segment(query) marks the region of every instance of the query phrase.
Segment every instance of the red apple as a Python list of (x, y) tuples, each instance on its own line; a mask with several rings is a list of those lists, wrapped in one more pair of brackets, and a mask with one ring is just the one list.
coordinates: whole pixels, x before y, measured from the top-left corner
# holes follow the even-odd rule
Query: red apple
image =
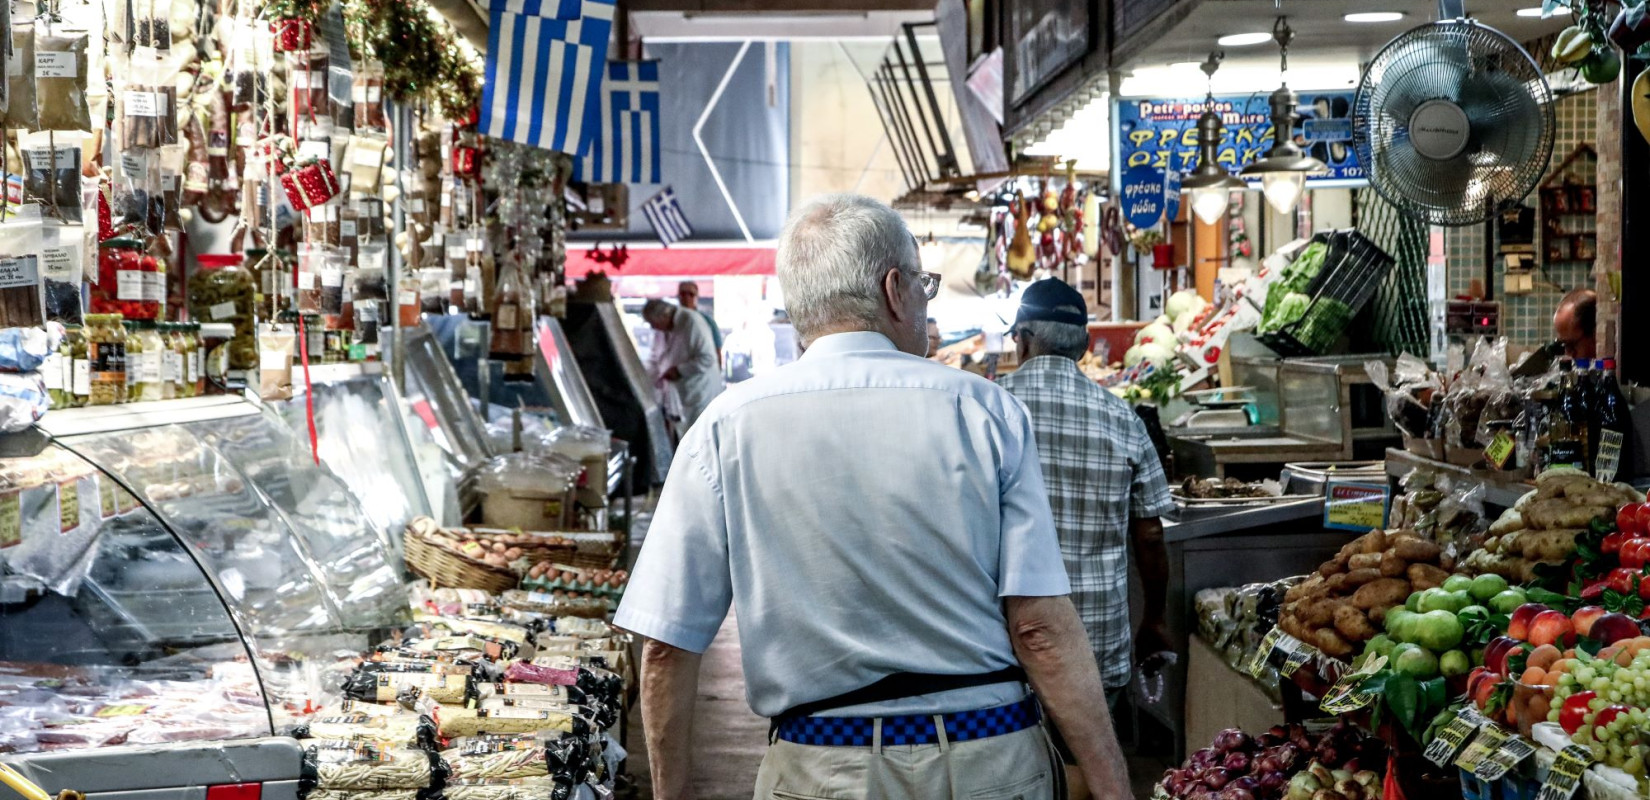
[(1472, 669), (1467, 676), (1466, 685), (1464, 694), (1469, 697), (1474, 696), (1478, 685), (1484, 680), (1485, 676), (1491, 674), (1487, 667), (1480, 666)]
[(1569, 617), (1559, 611), (1547, 610), (1539, 613), (1530, 621), (1528, 641), (1538, 647), (1545, 644), (1552, 644), (1562, 649), (1573, 646), (1576, 638), (1573, 625)]
[(1489, 672), (1496, 673), (1505, 672), (1506, 656), (1520, 645), (1519, 641), (1510, 637), (1503, 636), (1492, 640), (1486, 647), (1484, 657), (1484, 666)]
[(1578, 731), (1584, 723), (1584, 716), (1590, 712), (1589, 704), (1597, 695), (1592, 691), (1584, 691), (1570, 695), (1563, 703), (1560, 714), (1559, 723), (1566, 733), (1572, 735)]
[(1537, 603), (1525, 603), (1513, 611), (1508, 631), (1508, 636), (1516, 640), (1523, 641), (1528, 639), (1530, 623), (1538, 614), (1550, 610), (1547, 606)]
[(1477, 685), (1472, 696), (1475, 703), (1480, 710), (1485, 710), (1496, 686), (1502, 682), (1503, 678), (1500, 674), (1490, 672), (1485, 674)]
[(1645, 504), (1638, 503), (1628, 503), (1619, 509), (1616, 516), (1616, 525), (1618, 531), (1630, 533), (1644, 533), (1643, 529), (1639, 527), (1638, 517)]
[(1608, 613), (1599, 617), (1592, 623), (1590, 631), (1587, 636), (1606, 645), (1610, 645), (1623, 640), (1633, 638), (1642, 634), (1637, 622), (1627, 615), (1619, 613)]
[(1606, 615), (1606, 611), (1601, 606), (1589, 605), (1577, 609), (1572, 616), (1574, 627), (1577, 633), (1583, 636), (1588, 636), (1595, 621)]

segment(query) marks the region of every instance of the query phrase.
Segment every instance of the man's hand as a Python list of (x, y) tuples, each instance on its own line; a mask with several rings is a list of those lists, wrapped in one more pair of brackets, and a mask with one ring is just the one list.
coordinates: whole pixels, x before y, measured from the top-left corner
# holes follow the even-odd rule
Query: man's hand
[(1063, 735), (1094, 797), (1125, 798), (1131, 796), (1127, 768), (1111, 722), (1098, 666), (1081, 621), (1069, 597), (1012, 597), (1004, 598), (1008, 630), (1015, 651), (1040, 702)]
[(641, 667), (641, 701), (654, 795), (659, 800), (692, 800), (691, 773), (692, 720), (697, 691), (701, 655), (654, 640), (646, 640), (642, 646)]
[(1134, 652), (1136, 667), (1146, 671), (1153, 671), (1161, 666), (1160, 652), (1173, 652), (1174, 648), (1164, 623), (1161, 619), (1153, 620), (1144, 620), (1136, 636)]
[(676, 381), (680, 379), (681, 375), (679, 369), (673, 366), (664, 373), (665, 380)]

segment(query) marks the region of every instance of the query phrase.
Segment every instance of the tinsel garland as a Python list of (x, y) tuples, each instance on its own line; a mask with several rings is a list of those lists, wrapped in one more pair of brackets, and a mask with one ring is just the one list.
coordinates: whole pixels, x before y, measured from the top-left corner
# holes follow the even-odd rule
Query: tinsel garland
[(313, 23), (317, 23), (331, 4), (331, 0), (268, 0), (264, 5), (264, 16), (269, 19), (300, 19)]
[[(385, 70), (385, 94), (399, 102), (425, 101), (438, 104), (449, 117), (461, 118), (480, 102), (482, 94), (482, 78), (475, 65), (465, 56), (449, 26), (437, 23), (422, 0), (345, 0), (345, 15), (361, 32), (363, 38)], [(307, 2), (303, 0), (283, 0), (287, 2)]]

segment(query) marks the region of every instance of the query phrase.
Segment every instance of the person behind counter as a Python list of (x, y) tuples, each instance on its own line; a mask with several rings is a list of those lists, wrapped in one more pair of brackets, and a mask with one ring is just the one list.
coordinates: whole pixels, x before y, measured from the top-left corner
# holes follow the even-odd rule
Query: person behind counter
[(1554, 315), (1553, 326), (1556, 339), (1554, 344), (1562, 347), (1563, 356), (1573, 359), (1593, 359), (1597, 357), (1596, 332), (1597, 293), (1589, 289), (1577, 289), (1563, 296)]
[[(1173, 650), (1164, 623), (1168, 569), (1160, 516), (1173, 508), (1161, 462), (1144, 424), (1128, 404), (1089, 379), (1076, 365), (1089, 347), (1086, 304), (1081, 294), (1065, 282), (1051, 278), (1035, 282), (1024, 291), (1013, 330), (1021, 366), (1000, 383), (1028, 406), (1044, 477), (1075, 602), (1103, 678), (1108, 708), (1114, 711), (1134, 672), (1133, 665), (1155, 668), (1159, 653)], [(1131, 541), (1145, 592), (1141, 629), (1133, 636), (1128, 601), (1128, 560)], [(1080, 772), (1070, 774), (1070, 798), (1090, 797)], [(1068, 766), (1075, 762), (1056, 729), (1051, 731), (1056, 745)]]
[(925, 308), (938, 289), (938, 275), (922, 273), (915, 243), (897, 212), (866, 196), (832, 194), (793, 213), (777, 246), (776, 270), (792, 320), (808, 347), (798, 362), (736, 386), (714, 403), (680, 446), (614, 624), (646, 638), (641, 659), (641, 701), (656, 798), (691, 797), (692, 725), (701, 657), (736, 603), (749, 704), (772, 723), (754, 797), (1003, 797), (1048, 800), (1060, 796), (1063, 773), (1039, 720), (1044, 711), (1058, 722), (1088, 782), (1104, 798), (1128, 797), (1127, 769), (1106, 709), (1101, 679), (1075, 607), (1042, 479), (1032, 426), (1021, 404), (988, 380), (926, 361)]

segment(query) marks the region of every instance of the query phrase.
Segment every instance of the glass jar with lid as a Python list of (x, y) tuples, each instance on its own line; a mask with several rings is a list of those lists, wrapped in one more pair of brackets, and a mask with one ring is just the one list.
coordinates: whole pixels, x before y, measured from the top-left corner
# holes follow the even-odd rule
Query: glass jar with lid
[(86, 314), (85, 336), (88, 365), (88, 405), (111, 405), (125, 402), (127, 378), (127, 336), (121, 314)]
[(89, 364), (87, 356), (87, 345), (83, 326), (67, 326), (61, 346), (61, 351), (65, 359), (63, 380), (64, 386), (65, 407), (80, 407), (85, 406), (89, 392)]
[(206, 350), (202, 347), (201, 324), (197, 322), (191, 322), (186, 333), (186, 338), (188, 346), (188, 380), (192, 385), (192, 396), (203, 396), (206, 392), (206, 369), (205, 360)]
[(126, 336), (126, 369), (125, 396), (122, 402), (136, 402), (142, 399), (143, 368), (144, 356), (144, 342), (138, 334), (136, 320), (122, 320), (122, 326)]
[(155, 325), (160, 345), (159, 352), (159, 387), (160, 399), (174, 399), (180, 396), (178, 385), (181, 379), (181, 360), (177, 340), (176, 323), (162, 322)]
[(150, 320), (141, 320), (136, 323), (135, 334), (142, 342), (141, 374), (139, 380), (139, 395), (131, 400), (154, 401), (164, 399), (163, 365), (166, 348), (166, 343), (159, 330), (158, 323)]
[(256, 345), (255, 309), (257, 281), (252, 272), (243, 266), (241, 255), (204, 255), (199, 257), (201, 266), (189, 280), (189, 314), (196, 322), (226, 323), (235, 325), (235, 333), (230, 350), (232, 369), (256, 369)]

